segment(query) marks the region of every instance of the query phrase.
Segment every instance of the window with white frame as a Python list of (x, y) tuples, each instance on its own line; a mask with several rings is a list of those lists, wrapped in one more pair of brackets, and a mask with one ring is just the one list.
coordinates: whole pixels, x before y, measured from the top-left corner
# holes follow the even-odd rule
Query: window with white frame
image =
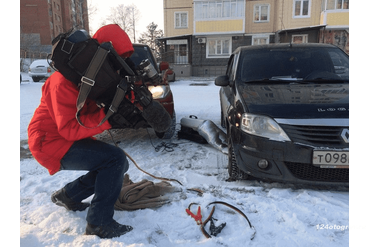
[(334, 10), (349, 9), (349, 0), (326, 0), (326, 10)]
[(252, 39), (252, 45), (258, 45), (269, 44), (269, 36), (255, 35), (257, 36), (253, 36)]
[(232, 44), (231, 37), (227, 37), (223, 38), (208, 38), (207, 41), (207, 58), (212, 58), (229, 57), (231, 54), (231, 46)]
[(188, 26), (188, 13), (186, 12), (175, 12), (175, 28), (187, 28)]
[(308, 43), (308, 35), (306, 34), (302, 34), (304, 35), (292, 35), (292, 43)]
[(220, 19), (235, 18), (244, 17), (245, 13), (244, 0), (220, 0), (216, 1), (194, 1), (194, 11), (196, 20), (213, 19)]
[(269, 20), (269, 10), (270, 8), (268, 4), (263, 4), (265, 5), (255, 5), (254, 8), (254, 22), (268, 22)]
[(293, 14), (295, 18), (309, 17), (310, 15), (310, 5), (311, 0), (294, 0), (294, 9), (293, 7), (294, 12)]

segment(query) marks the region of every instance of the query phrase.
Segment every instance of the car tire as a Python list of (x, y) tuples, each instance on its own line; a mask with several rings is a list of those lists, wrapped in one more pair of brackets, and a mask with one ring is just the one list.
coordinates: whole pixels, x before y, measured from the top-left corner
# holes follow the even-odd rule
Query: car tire
[(222, 110), (221, 111), (221, 115), (220, 113), (221, 117), (221, 127), (226, 128), (226, 126), (224, 116)]
[(236, 158), (233, 146), (232, 147), (231, 137), (229, 133), (228, 135), (228, 167), (229, 179), (228, 177), (227, 181), (246, 180), (249, 179), (249, 175), (244, 172), (238, 168), (236, 161)]
[(174, 72), (173, 78), (171, 82), (174, 82), (176, 79), (176, 74)]
[(38, 77), (32, 77), (32, 80), (35, 82), (39, 82), (40, 80), (40, 78)]
[(172, 137), (174, 134), (176, 130), (176, 114), (174, 110), (173, 114), (170, 128), (167, 131), (163, 133), (155, 132), (157, 137), (161, 139), (168, 139), (172, 138)]

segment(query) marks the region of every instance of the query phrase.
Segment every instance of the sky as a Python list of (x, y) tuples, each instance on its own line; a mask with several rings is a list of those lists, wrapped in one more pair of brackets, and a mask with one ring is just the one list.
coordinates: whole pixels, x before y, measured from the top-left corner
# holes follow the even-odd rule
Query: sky
[(112, 7), (117, 7), (118, 5), (123, 4), (126, 6), (133, 4), (140, 10), (141, 16), (140, 20), (135, 24), (136, 31), (136, 35), (140, 36), (141, 33), (146, 31), (146, 26), (153, 22), (158, 25), (158, 29), (164, 29), (163, 6), (163, 0), (140, 0), (136, 1), (124, 0), (89, 0), (87, 1), (97, 8), (97, 11), (92, 20), (90, 20), (90, 29), (94, 32), (100, 27), (100, 23), (104, 20), (110, 15), (110, 11)]

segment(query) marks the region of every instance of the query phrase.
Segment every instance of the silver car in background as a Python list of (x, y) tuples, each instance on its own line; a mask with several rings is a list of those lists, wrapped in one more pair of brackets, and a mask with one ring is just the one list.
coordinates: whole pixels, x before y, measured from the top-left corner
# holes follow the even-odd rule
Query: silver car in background
[(46, 59), (41, 59), (33, 61), (29, 68), (29, 76), (32, 77), (32, 78), (34, 82), (38, 82), (43, 79), (46, 79), (51, 76), (51, 75), (54, 71), (54, 70), (49, 64)]

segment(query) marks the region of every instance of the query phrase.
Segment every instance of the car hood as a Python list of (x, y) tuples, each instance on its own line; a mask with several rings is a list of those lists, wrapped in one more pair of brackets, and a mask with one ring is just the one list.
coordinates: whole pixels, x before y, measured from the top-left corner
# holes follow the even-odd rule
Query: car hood
[(247, 84), (245, 83), (238, 85), (239, 94), (247, 112), (256, 114), (265, 115), (275, 118), (290, 118), (294, 119), (311, 118), (349, 118), (349, 83), (332, 84)]

